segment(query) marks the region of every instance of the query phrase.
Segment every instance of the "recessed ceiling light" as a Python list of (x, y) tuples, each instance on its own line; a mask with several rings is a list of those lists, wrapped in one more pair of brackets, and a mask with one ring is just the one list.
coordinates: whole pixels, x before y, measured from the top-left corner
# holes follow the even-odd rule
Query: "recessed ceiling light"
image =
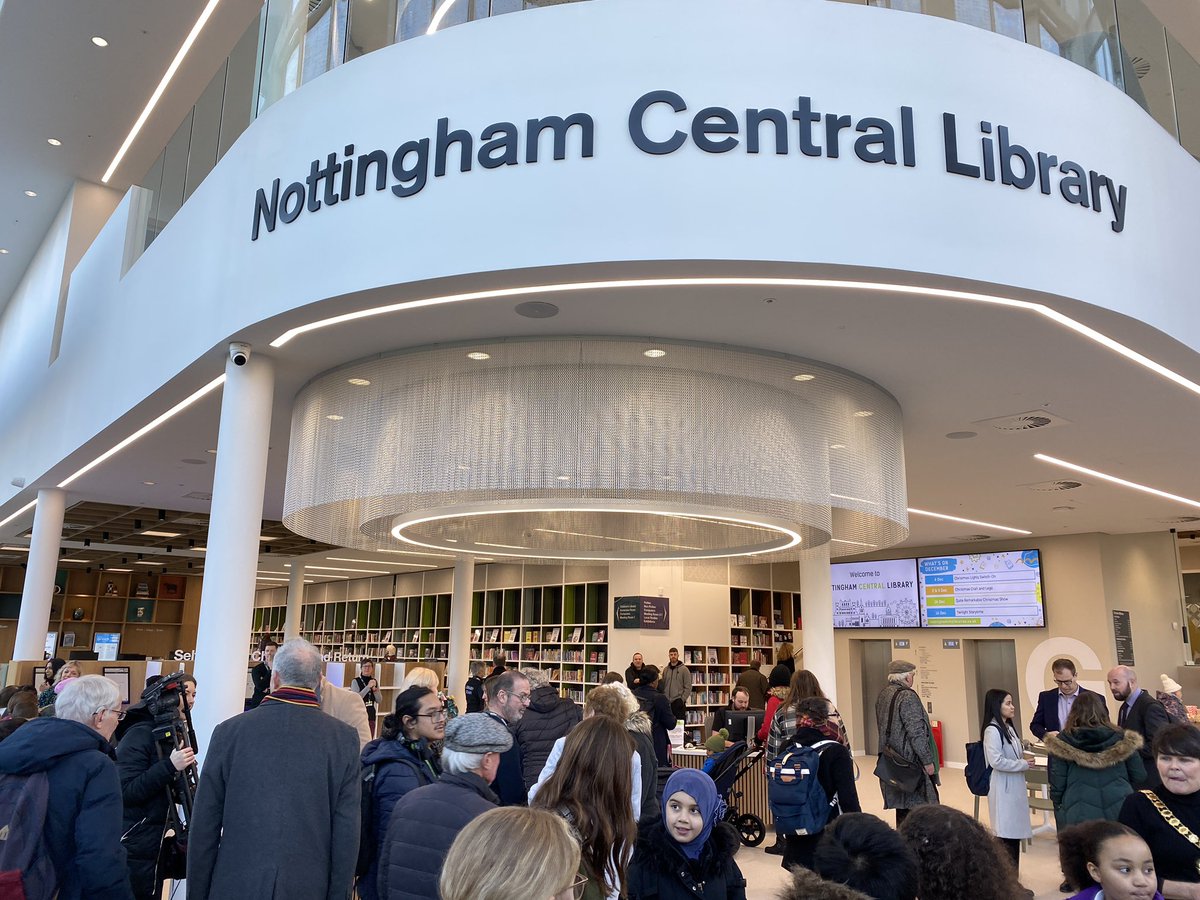
[(59, 562), (66, 563), (84, 563), (91, 562), (91, 560), (79, 558), (68, 558), (64, 557), (59, 560)]
[(30, 548), (29, 547), (12, 545), (4, 545), (0, 546), (0, 550), (6, 551), (29, 552)]
[(661, 349), (650, 349), (643, 351), (643, 355), (649, 358), (660, 358), (666, 356), (666, 351)]
[(30, 198), (34, 198), (38, 196), (36, 191), (30, 190), (25, 190), (24, 195)]
[(47, 141), (48, 144), (54, 147), (58, 147), (62, 145), (61, 141), (55, 138), (48, 138)]
[(833, 450), (837, 450), (846, 449), (846, 445), (839, 443), (829, 444), (829, 448)]
[(560, 475), (556, 476), (556, 480), (562, 482), (570, 481), (572, 476), (566, 475)]
[(102, 37), (98, 36), (92, 36), (91, 41), (95, 46), (103, 48), (108, 46), (108, 41)]
[(968, 431), (956, 431), (945, 434), (945, 437), (949, 439), (955, 440), (970, 439), (978, 436), (978, 432)]
[(912, 508), (908, 508), (907, 513), (924, 516), (1001, 530), (1023, 535), (1030, 535), (1032, 532), (1025, 530), (949, 515)]
[(152, 481), (144, 481), (143, 484), (147, 486), (155, 486), (156, 482)]
[(473, 360), (480, 361), (486, 360), (491, 358), (490, 354), (480, 351), (467, 353), (468, 358)]
[(0, 248), (0, 255), (5, 255), (9, 254), (10, 251), (6, 248)]
[(271, 536), (260, 534), (259, 541), (267, 541), (267, 542), (276, 540), (278, 536)]
[(853, 413), (854, 417), (864, 418), (873, 416), (875, 412), (868, 410), (858, 410)]
[(133, 570), (126, 568), (109, 568), (105, 571), (112, 573), (129, 573)]
[(217, 454), (218, 451), (215, 449), (206, 449), (205, 453), (213, 455)]
[(343, 416), (334, 414), (326, 415), (326, 419), (332, 421), (341, 421), (345, 418)]
[(181, 533), (153, 530), (141, 532), (142, 536), (159, 537), (170, 538), (179, 537)]
[(367, 386), (371, 384), (370, 380), (363, 378), (356, 378), (358, 377), (348, 379), (348, 383), (352, 385), (359, 386)]
[(814, 375), (806, 373), (801, 373), (793, 376), (793, 380), (799, 382), (805, 382), (813, 380), (815, 377)]

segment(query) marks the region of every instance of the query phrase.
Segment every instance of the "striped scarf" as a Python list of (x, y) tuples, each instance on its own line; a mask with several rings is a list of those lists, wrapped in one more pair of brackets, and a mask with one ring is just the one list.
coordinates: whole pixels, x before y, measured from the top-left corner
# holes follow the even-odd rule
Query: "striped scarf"
[(319, 709), (319, 702), (314, 690), (295, 686), (282, 686), (265, 697), (263, 701), (275, 701), (294, 705), (311, 707)]

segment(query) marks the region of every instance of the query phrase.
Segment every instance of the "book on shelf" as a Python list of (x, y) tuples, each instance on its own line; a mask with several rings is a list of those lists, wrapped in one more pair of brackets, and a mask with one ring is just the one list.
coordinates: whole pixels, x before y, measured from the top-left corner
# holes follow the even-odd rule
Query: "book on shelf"
[(708, 649), (708, 665), (718, 665), (718, 653), (716, 649)]
[(499, 641), (499, 637), (500, 631), (498, 628), (494, 628), (489, 631), (488, 636), (488, 641), (493, 643)]
[(482, 628), (473, 629), (471, 637), (471, 642), (478, 643), (482, 641)]
[(549, 634), (546, 640), (550, 643), (555, 643), (559, 641), (561, 630), (557, 626), (549, 630)]
[(504, 637), (504, 642), (507, 643), (516, 642), (516, 629), (506, 629)]
[(539, 633), (536, 629), (532, 630), (526, 629), (525, 634), (524, 643), (536, 643), (540, 642), (540, 638)]
[(581, 642), (583, 630), (582, 626), (577, 626), (572, 630), (568, 643), (576, 643)]
[(606, 629), (599, 629), (592, 632), (590, 640), (593, 643), (602, 643), (606, 641)]

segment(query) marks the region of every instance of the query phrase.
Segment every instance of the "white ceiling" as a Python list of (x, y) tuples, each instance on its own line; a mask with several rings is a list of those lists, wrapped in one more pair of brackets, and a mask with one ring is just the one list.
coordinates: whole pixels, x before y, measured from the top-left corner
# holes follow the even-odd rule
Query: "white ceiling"
[[(1032, 458), (1042, 451), (1182, 495), (1200, 498), (1200, 478), (1191, 462), (1200, 440), (1199, 398), (1047, 321), (1011, 310), (904, 297), (772, 291), (773, 303), (751, 289), (631, 291), (553, 298), (562, 308), (557, 318), (536, 321), (518, 317), (513, 299), (476, 304), (468, 314), (443, 306), (348, 325), (295, 341), (276, 355), (278, 380), (264, 516), (281, 516), (291, 398), (308, 379), (329, 368), (377, 353), (430, 343), (509, 335), (618, 333), (719, 342), (812, 357), (868, 376), (895, 395), (904, 411), (910, 506), (1031, 530), (1038, 535), (1096, 531), (1116, 533), (1165, 529), (1169, 520), (1197, 509), (1072, 475)], [(202, 7), (202, 0), (7, 0), (0, 9), (0, 244), (13, 252), (0, 258), (1, 309), (75, 178), (97, 181)], [(72, 497), (204, 512), (209, 503), (184, 495), (210, 492), (220, 399), (218, 392), (72, 485)], [(111, 184), (122, 190), (145, 171), (260, 6), (257, 0), (223, 0), (175, 82)], [(1200, 358), (1187, 348), (1133, 321), (1092, 311), (1088, 323), (1199, 382)], [(913, 517), (909, 547), (945, 543), (969, 534), (1004, 535), (992, 529)], [(1027, 433), (1005, 434), (973, 422), (1043, 408), (1070, 423)], [(1174, 16), (1185, 44), (1200, 57), (1200, 14)], [(234, 336), (262, 348), (299, 317)], [(1025, 485), (1070, 477), (1086, 482), (1078, 491), (1039, 494)], [(696, 275), (703, 264), (679, 263), (671, 271)], [(972, 440), (948, 440), (947, 432), (978, 431)], [(102, 51), (89, 43), (93, 34), (103, 35), (111, 45)], [(27, 516), (4, 531), (8, 536), (29, 526)], [(223, 355), (215, 351), (208, 379), (218, 372)], [(64, 141), (58, 149), (45, 144), (49, 136)]]

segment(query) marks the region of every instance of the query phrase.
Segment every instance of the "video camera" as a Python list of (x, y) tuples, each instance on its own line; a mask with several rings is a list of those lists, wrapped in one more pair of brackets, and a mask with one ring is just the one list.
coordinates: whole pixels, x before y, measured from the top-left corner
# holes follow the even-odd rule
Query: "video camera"
[[(159, 748), (160, 757), (165, 758), (176, 750), (193, 747), (190, 713), (184, 695), (184, 685), (187, 679), (186, 672), (182, 671), (163, 677), (142, 691), (141, 703), (152, 719), (153, 726), (152, 735)], [(178, 774), (169, 787), (176, 815), (177, 833), (180, 840), (184, 839), (192, 811), (197, 783), (197, 768), (193, 765)]]

